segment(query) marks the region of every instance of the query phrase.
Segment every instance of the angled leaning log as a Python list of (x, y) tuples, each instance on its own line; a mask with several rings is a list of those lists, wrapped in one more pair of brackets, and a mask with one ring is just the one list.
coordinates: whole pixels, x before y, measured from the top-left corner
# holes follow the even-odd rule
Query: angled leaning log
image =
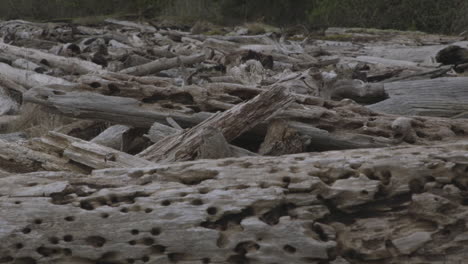
[(280, 111), (286, 108), (295, 98), (288, 94), (286, 87), (279, 86), (274, 86), (247, 102), (236, 106), (222, 113), (218, 113), (196, 126), (186, 131), (181, 134), (168, 137), (150, 147), (138, 155), (152, 161), (166, 161), (164, 162), (191, 160), (195, 158), (198, 150), (202, 141), (202, 136), (207, 128), (215, 129), (219, 130), (227, 141), (229, 142), (249, 130), (273, 116)]

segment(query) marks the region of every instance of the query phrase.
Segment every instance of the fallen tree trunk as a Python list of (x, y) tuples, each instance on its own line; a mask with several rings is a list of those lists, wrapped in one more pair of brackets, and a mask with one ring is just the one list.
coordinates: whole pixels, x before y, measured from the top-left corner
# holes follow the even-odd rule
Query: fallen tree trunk
[(162, 58), (158, 60), (149, 63), (128, 68), (119, 72), (125, 74), (140, 76), (153, 74), (158, 72), (180, 66), (185, 65), (191, 65), (202, 62), (206, 59), (204, 54), (197, 54), (189, 56), (184, 56), (172, 58)]
[(273, 116), (285, 108), (293, 101), (293, 97), (286, 93), (285, 87), (279, 86), (273, 86), (254, 98), (243, 104), (238, 105), (222, 113), (216, 114), (198, 125), (180, 134), (168, 137), (155, 144), (139, 154), (139, 156), (155, 162), (162, 161), (166, 162), (192, 160), (196, 157), (206, 129), (215, 129), (219, 130), (227, 141), (227, 143), (249, 130)]
[(325, 261), (335, 264), (348, 263), (377, 263), (389, 264), (397, 261), (411, 264), (433, 262), (434, 258), (450, 263), (461, 263), (467, 250), (466, 205), (463, 190), (468, 187), (465, 177), (467, 141), (453, 144), (422, 147), (358, 150), (285, 156), (276, 158), (256, 157), (220, 160), (207, 160), (141, 168), (96, 171), (89, 177), (74, 173), (55, 172), (8, 175), (0, 179), (0, 201), (2, 205), (0, 258), (8, 262), (45, 264), (52, 263), (120, 263), (141, 261), (155, 263), (317, 263)]
[(37, 145), (48, 150), (48, 152), (55, 152), (57, 155), (62, 154), (63, 157), (75, 162), (73, 163), (84, 165), (92, 169), (116, 168), (133, 167), (147, 167), (155, 164), (148, 161), (111, 148), (94, 143), (86, 141), (59, 133), (50, 131), (48, 135), (38, 139), (35, 143)]
[(102, 71), (103, 69), (101, 66), (91, 62), (78, 59), (79, 58), (71, 58), (59, 56), (44, 52), (38, 50), (18, 47), (6, 44), (0, 42), (0, 48), (3, 52), (15, 55), (16, 56), (29, 59), (37, 63), (41, 63), (46, 62), (48, 65), (59, 68), (66, 71), (70, 73), (78, 73), (83, 74)]
[[(218, 159), (225, 155), (224, 158), (231, 157), (258, 156), (258, 155), (254, 153), (244, 149), (228, 144), (222, 133), (217, 129), (209, 127), (208, 129), (208, 133), (201, 133), (202, 140), (200, 148), (202, 148), (205, 150), (200, 150), (200, 154), (198, 158), (203, 159)], [(149, 129), (147, 137), (154, 143), (158, 143), (166, 138), (178, 134), (180, 134), (184, 131), (177, 129), (156, 122), (153, 126)], [(220, 154), (219, 148), (223, 149), (222, 153)]]
[(14, 68), (4, 63), (0, 63), (0, 77), (8, 81), (13, 82), (27, 88), (49, 85), (53, 84), (64, 85), (72, 85), (74, 84), (64, 79), (43, 74), (37, 73), (33, 71), (25, 70)]
[(63, 171), (61, 170), (83, 173), (89, 172), (90, 171), (74, 164), (70, 164), (68, 160), (62, 158), (58, 155), (55, 155), (31, 149), (29, 145), (25, 143), (8, 142), (4, 140), (0, 139), (0, 170), (15, 173), (24, 173), (42, 171)]
[(139, 107), (140, 101), (130, 98), (108, 96), (92, 93), (70, 92), (46, 88), (34, 88), (25, 93), (24, 98), (25, 102), (31, 102), (45, 106), (51, 111), (68, 116), (78, 118), (101, 120), (138, 127), (151, 127), (154, 122), (157, 121), (167, 124), (166, 118), (171, 117), (184, 126), (192, 126), (201, 122), (210, 115), (201, 113), (190, 115), (186, 115), (178, 113), (149, 111)]
[(468, 100), (468, 78), (463, 77), (457, 78), (440, 78), (436, 79), (388, 83), (384, 84), (384, 89), (389, 97), (388, 99), (369, 106), (370, 109), (379, 112), (402, 115), (418, 115), (427, 116), (452, 117), (468, 111), (468, 106), (466, 103)]

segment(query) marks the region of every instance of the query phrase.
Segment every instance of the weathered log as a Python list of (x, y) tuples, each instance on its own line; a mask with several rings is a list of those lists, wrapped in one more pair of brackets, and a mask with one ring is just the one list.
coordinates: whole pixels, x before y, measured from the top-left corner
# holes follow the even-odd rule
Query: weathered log
[(48, 154), (40, 151), (34, 150), (28, 146), (27, 142), (9, 142), (0, 139), (0, 169), (8, 172), (17, 173), (24, 173), (40, 171), (63, 171), (63, 170), (81, 173), (89, 172), (90, 171), (74, 164), (70, 164), (67, 159), (63, 159), (57, 155)]
[(224, 137), (220, 130), (212, 127), (205, 127), (200, 136), (201, 138), (200, 146), (198, 148), (197, 158), (202, 159), (219, 159), (233, 157), (233, 154), (230, 148), (228, 143)]
[(33, 71), (39, 73), (43, 73), (47, 71), (47, 67), (39, 65), (30, 61), (23, 59), (16, 59), (16, 60), (12, 62), (12, 66), (23, 69)]
[(10, 45), (4, 43), (0, 43), (0, 49), (4, 52), (12, 54), (19, 57), (26, 58), (33, 61), (37, 63), (42, 63), (44, 62), (48, 65), (59, 68), (66, 71), (70, 73), (77, 73), (84, 74), (94, 72), (98, 72), (103, 70), (101, 66), (94, 63), (82, 60), (75, 58), (70, 58), (59, 56), (44, 52), (38, 50), (18, 47)]
[(145, 167), (154, 165), (154, 163), (144, 160), (109, 147), (86, 141), (59, 133), (55, 132), (49, 132), (49, 134), (34, 141), (39, 146), (47, 149), (51, 152), (62, 153), (63, 157), (73, 161), (77, 164), (82, 164), (89, 168), (95, 169), (133, 167)]
[(367, 56), (358, 56), (356, 59), (357, 61), (374, 64), (379, 64), (387, 66), (399, 67), (412, 68), (417, 68), (418, 64), (414, 62), (403, 60), (388, 59), (384, 58)]
[(123, 150), (123, 135), (131, 129), (130, 127), (122, 125), (115, 125), (108, 128), (90, 141), (90, 142), (98, 144), (104, 146), (112, 148), (118, 150)]
[(443, 76), (447, 73), (452, 70), (452, 66), (445, 66), (432, 70), (425, 71), (411, 74), (404, 75), (397, 77), (391, 78), (384, 81), (385, 82), (393, 82), (406, 80), (407, 81), (411, 80), (428, 79), (432, 79), (437, 78)]
[[(157, 143), (169, 136), (182, 133), (183, 131), (161, 124), (156, 122), (149, 130), (147, 135), (144, 136), (148, 137), (153, 143)], [(239, 147), (232, 145), (228, 144), (229, 150), (225, 150), (224, 153), (229, 153), (229, 157), (259, 156), (257, 154), (249, 151)], [(211, 144), (209, 137), (205, 136), (205, 148), (207, 148), (209, 153), (217, 152), (216, 149), (220, 144)], [(224, 136), (218, 130), (215, 134), (215, 139), (221, 142), (222, 147), (225, 148), (223, 143)], [(198, 158), (209, 158), (203, 154), (202, 154)], [(218, 155), (216, 158), (220, 158)], [(223, 139), (220, 138), (222, 135)]]
[(400, 82), (386, 83), (384, 86), (385, 91), (388, 95), (389, 99), (383, 101), (369, 106), (370, 109), (380, 112), (403, 115), (421, 115), (428, 116), (451, 117), (468, 111), (468, 79), (463, 77), (457, 78), (441, 78), (429, 80), (424, 80)]
[(4, 63), (0, 63), (0, 77), (9, 81), (14, 82), (24, 87), (29, 88), (53, 84), (68, 85), (73, 85), (73, 83), (68, 81), (61, 78), (51, 76), (34, 72), (34, 71), (25, 70), (14, 68)]
[(28, 91), (24, 96), (25, 102), (31, 102), (45, 106), (53, 112), (72, 117), (79, 118), (108, 121), (119, 124), (124, 124), (137, 127), (151, 127), (156, 120), (167, 124), (166, 118), (171, 117), (184, 126), (192, 126), (201, 122), (207, 118), (210, 114), (199, 113), (191, 115), (180, 114), (176, 112), (154, 111), (149, 111), (139, 107), (140, 102), (135, 99), (111, 96), (106, 96), (93, 93), (68, 92), (44, 87), (45, 88), (35, 88)]
[(383, 84), (365, 83), (359, 80), (340, 80), (334, 83), (333, 83), (332, 87), (326, 87), (331, 90), (326, 92), (330, 94), (331, 99), (340, 100), (346, 98), (351, 99), (359, 103), (367, 103), (365, 104), (375, 103), (386, 99), (388, 96), (385, 91)]
[(138, 23), (127, 21), (112, 19), (108, 18), (110, 19), (106, 19), (105, 22), (122, 26), (138, 29), (144, 32), (155, 32), (157, 31), (155, 27)]
[(359, 150), (286, 156), (275, 158), (249, 158), (188, 162), (142, 168), (96, 171), (90, 176), (59, 172), (10, 175), (0, 178), (0, 201), (2, 205), (2, 225), (0, 255), (2, 259), (19, 263), (119, 263), (124, 260), (160, 263), (291, 263), (385, 263), (403, 262), (411, 264), (431, 262), (436, 258), (451, 263), (460, 263), (465, 257), (467, 231), (463, 224), (466, 217), (466, 200), (462, 193), (467, 186), (463, 171), (468, 161), (466, 154), (468, 143), (461, 142), (456, 144), (379, 150)]
[(195, 158), (201, 142), (201, 136), (204, 132), (205, 128), (210, 127), (221, 131), (226, 140), (229, 142), (259, 124), (263, 122), (285, 108), (292, 102), (293, 98), (285, 92), (285, 87), (279, 86), (274, 86), (247, 102), (236, 106), (222, 113), (214, 115), (205, 121), (181, 134), (172, 136), (165, 139), (160, 143), (155, 144), (138, 155), (152, 161), (163, 161), (167, 162), (174, 161), (189, 160)]
[(121, 71), (119, 73), (126, 74), (140, 76), (153, 74), (161, 71), (173, 68), (178, 66), (185, 65), (191, 65), (199, 63), (205, 60), (205, 54), (196, 54), (191, 56), (184, 56), (172, 58), (162, 58), (158, 60), (149, 63), (128, 68)]

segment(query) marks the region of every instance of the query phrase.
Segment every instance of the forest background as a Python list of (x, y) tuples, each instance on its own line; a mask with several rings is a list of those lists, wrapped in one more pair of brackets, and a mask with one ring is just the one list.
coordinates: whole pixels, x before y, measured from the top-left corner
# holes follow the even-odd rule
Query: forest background
[(281, 27), (294, 26), (301, 26), (310, 29), (319, 29), (333, 26), (358, 27), (405, 30), (417, 30), (429, 32), (452, 34), (460, 33), (468, 29), (468, 0), (462, 0), (130, 0), (0, 0), (0, 19), (23, 19), (43, 21), (55, 21), (91, 23), (96, 22), (107, 17), (123, 17), (141, 19), (162, 19), (189, 25), (197, 21), (204, 21), (222, 25), (234, 25), (250, 22), (263, 23)]

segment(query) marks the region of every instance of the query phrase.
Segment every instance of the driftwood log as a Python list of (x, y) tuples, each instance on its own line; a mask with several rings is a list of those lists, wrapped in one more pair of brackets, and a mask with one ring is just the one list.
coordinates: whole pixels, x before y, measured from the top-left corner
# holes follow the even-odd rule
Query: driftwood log
[(13, 174), (0, 178), (0, 200), (2, 205), (0, 254), (4, 263), (175, 263), (360, 263), (462, 263), (466, 256), (466, 199), (464, 195), (467, 185), (465, 170), (468, 163), (466, 141), (453, 144), (424, 147), (397, 148), (293, 155), (274, 158), (256, 157), (179, 163), (142, 168), (94, 171), (91, 176), (61, 172), (39, 172), (27, 174)]
[(381, 102), (369, 106), (370, 109), (381, 112), (403, 115), (418, 115), (429, 116), (452, 117), (468, 112), (468, 106), (466, 103), (468, 99), (468, 78), (464, 77), (458, 78), (440, 78), (428, 80), (394, 82), (384, 84), (384, 91), (388, 94), (389, 98)]

